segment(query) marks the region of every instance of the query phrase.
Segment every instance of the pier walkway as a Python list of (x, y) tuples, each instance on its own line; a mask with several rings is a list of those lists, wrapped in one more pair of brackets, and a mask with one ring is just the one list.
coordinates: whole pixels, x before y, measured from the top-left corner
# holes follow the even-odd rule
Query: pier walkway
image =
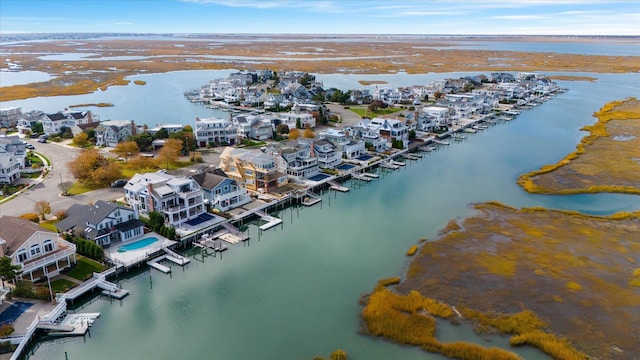
[(255, 212), (256, 216), (257, 215), (263, 220), (267, 221), (268, 222), (264, 224), (259, 226), (260, 230), (267, 230), (273, 227), (282, 223), (282, 220), (278, 218), (270, 216), (265, 212), (261, 210)]

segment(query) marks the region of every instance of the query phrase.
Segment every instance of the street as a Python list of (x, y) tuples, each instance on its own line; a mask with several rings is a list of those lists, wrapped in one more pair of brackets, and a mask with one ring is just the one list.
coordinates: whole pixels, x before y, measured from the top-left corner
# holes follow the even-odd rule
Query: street
[(74, 177), (67, 169), (67, 163), (71, 160), (75, 158), (80, 150), (49, 142), (45, 143), (39, 143), (34, 139), (23, 139), (36, 147), (35, 151), (44, 155), (51, 161), (52, 166), (52, 170), (48, 176), (40, 183), (10, 201), (0, 204), (0, 216), (8, 215), (13, 216), (17, 216), (27, 213), (35, 213), (35, 203), (42, 200), (48, 201), (51, 206), (51, 215), (60, 210), (65, 210), (73, 204), (78, 203), (85, 204), (94, 202), (98, 200), (112, 200), (123, 196), (124, 192), (122, 188), (116, 189), (107, 188), (73, 196), (61, 196), (60, 183), (69, 181), (71, 182), (75, 181)]

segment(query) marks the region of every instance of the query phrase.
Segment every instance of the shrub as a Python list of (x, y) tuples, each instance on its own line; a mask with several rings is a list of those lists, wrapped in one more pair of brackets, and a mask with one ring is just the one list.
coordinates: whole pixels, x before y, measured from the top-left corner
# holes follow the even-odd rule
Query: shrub
[(29, 220), (35, 223), (39, 223), (40, 219), (38, 215), (34, 213), (27, 213), (20, 215), (20, 217), (21, 218), (28, 220)]
[(9, 324), (2, 324), (4, 325), (0, 326), (0, 337), (5, 337), (10, 335), (16, 330)]

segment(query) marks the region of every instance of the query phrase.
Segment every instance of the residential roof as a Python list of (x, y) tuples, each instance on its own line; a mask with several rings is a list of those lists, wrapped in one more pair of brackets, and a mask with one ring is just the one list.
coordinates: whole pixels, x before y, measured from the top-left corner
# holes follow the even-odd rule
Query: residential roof
[(65, 231), (75, 227), (82, 228), (86, 228), (87, 223), (96, 225), (116, 209), (121, 206), (100, 200), (93, 205), (73, 204), (67, 211), (67, 217), (59, 222), (55, 224), (56, 228)]
[(55, 121), (62, 120), (67, 118), (66, 115), (61, 112), (57, 112), (59, 113), (50, 114), (46, 114), (46, 117), (53, 121)]
[(4, 216), (0, 218), (0, 236), (6, 243), (7, 249), (6, 254), (9, 255), (15, 251), (19, 247), (36, 232), (42, 232), (51, 234), (57, 238), (57, 234), (42, 228), (33, 222), (25, 219), (9, 216)]
[(221, 183), (228, 178), (224, 176), (207, 172), (196, 174), (191, 176), (192, 179), (200, 185), (203, 189), (210, 190), (214, 189), (217, 185)]

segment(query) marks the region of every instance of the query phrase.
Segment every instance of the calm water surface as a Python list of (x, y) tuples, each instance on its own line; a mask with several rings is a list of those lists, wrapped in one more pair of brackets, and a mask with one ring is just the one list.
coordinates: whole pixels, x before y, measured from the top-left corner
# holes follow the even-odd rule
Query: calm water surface
[[(443, 359), (412, 347), (402, 347), (360, 334), (360, 296), (372, 290), (379, 279), (403, 274), (408, 262), (404, 252), (421, 237), (435, 238), (437, 231), (451, 219), (471, 215), (470, 203), (497, 200), (513, 206), (540, 206), (600, 213), (640, 209), (639, 196), (618, 195), (532, 196), (521, 190), (514, 182), (519, 174), (558, 160), (572, 150), (584, 134), (578, 129), (596, 120), (590, 116), (608, 101), (639, 95), (640, 74), (598, 75), (598, 82), (562, 82), (570, 91), (521, 115), (514, 121), (497, 125), (460, 143), (455, 143), (361, 188), (354, 188), (347, 194), (323, 193), (323, 202), (311, 208), (281, 210), (278, 214), (284, 221), (283, 226), (259, 234), (255, 223), (248, 226), (252, 240), (247, 244), (234, 246), (220, 258), (201, 258), (198, 252), (191, 253), (193, 261), (184, 269), (174, 266), (172, 276), (146, 270), (129, 279), (120, 279), (121, 286), (131, 291), (131, 295), (121, 301), (95, 299), (81, 310), (103, 314), (91, 329), (91, 337), (41, 343), (34, 351), (32, 359), (80, 359), (310, 359), (318, 355), (328, 356), (336, 348), (345, 349), (353, 359)], [(196, 71), (134, 77), (146, 80), (148, 85), (111, 88), (103, 93), (70, 97), (56, 97), (66, 104), (89, 102), (113, 102), (117, 107), (95, 110), (105, 118), (146, 120), (153, 124), (157, 122), (187, 123), (211, 110), (188, 103), (181, 95), (184, 90), (204, 84), (211, 78), (227, 76), (228, 72), (200, 72)], [(466, 327), (441, 323), (440, 337), (448, 341), (458, 339), (486, 343)], [(370, 77), (341, 75), (325, 79), (325, 86), (341, 85)], [(24, 100), (26, 109), (53, 106), (55, 98)], [(531, 348), (512, 349), (526, 359), (548, 359), (540, 352)], [(423, 82), (432, 75), (400, 76), (406, 85)], [(489, 345), (507, 347), (507, 339), (493, 338)], [(442, 79), (450, 74), (437, 74)]]

